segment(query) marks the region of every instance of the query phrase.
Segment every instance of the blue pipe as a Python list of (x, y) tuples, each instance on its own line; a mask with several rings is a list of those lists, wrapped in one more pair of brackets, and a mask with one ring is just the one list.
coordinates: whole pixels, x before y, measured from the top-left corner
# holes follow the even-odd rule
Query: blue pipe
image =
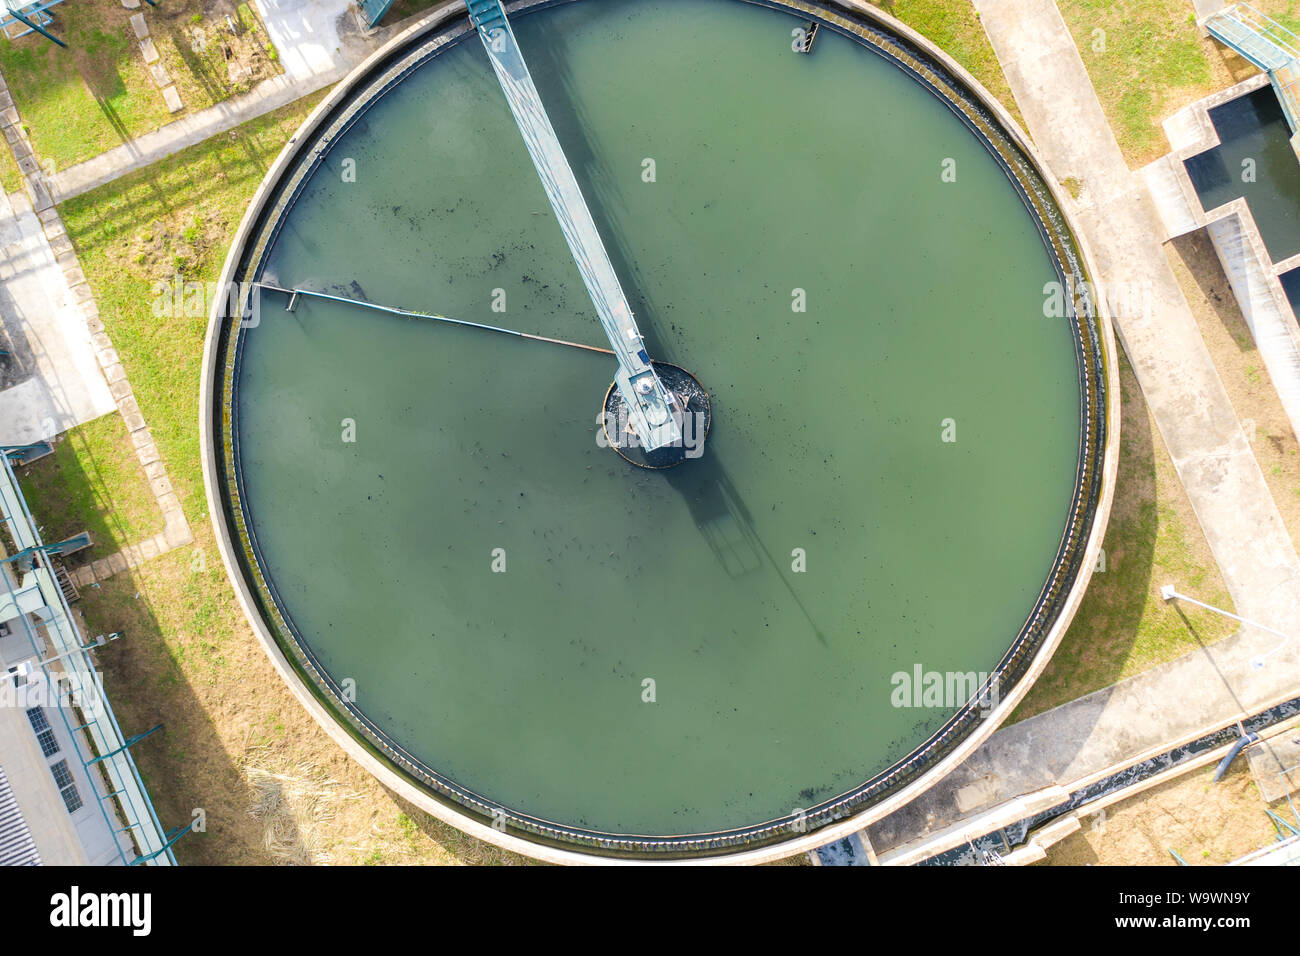
[(1213, 782), (1219, 782), (1226, 774), (1230, 766), (1238, 754), (1247, 746), (1260, 740), (1258, 733), (1252, 732), (1237, 739), (1228, 753), (1219, 763), (1213, 777)]

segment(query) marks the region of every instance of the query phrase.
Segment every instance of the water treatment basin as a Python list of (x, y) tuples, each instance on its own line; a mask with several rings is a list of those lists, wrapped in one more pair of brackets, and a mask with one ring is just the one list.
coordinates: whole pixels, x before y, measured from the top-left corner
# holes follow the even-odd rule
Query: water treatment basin
[[(704, 455), (663, 471), (635, 467), (603, 442), (600, 412), (616, 366), (608, 355), (311, 298), (259, 293), (256, 322), (213, 316), (205, 374), (205, 445), (211, 509), (230, 571), (256, 630), (298, 696), (351, 752), (411, 800), (474, 834), (547, 859), (756, 859), (806, 848), (919, 792), (993, 729), (1034, 678), (1073, 612), (1100, 543), (1114, 430), (1104, 319), (1048, 306), (1054, 290), (1088, 281), (1077, 243), (1029, 148), (951, 62), (885, 17), (862, 10), (731, 0), (587, 0), (508, 6), (522, 49), (636, 314), (650, 357), (688, 370), (712, 398)], [(269, 173), (232, 247), (222, 280), (316, 291), (601, 346), (601, 330), (483, 51), (462, 12), (441, 12), (379, 53), (323, 102)], [(809, 18), (823, 24), (812, 55), (793, 52), (791, 36)]]

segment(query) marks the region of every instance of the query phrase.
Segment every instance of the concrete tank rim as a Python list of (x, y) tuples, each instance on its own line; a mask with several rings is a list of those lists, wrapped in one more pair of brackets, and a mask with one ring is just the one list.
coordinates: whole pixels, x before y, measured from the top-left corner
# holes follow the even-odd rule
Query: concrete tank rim
[[(1050, 659), (1078, 609), (1100, 553), (1113, 498), (1119, 451), (1119, 387), (1114, 334), (1104, 298), (1097, 297), (1095, 318), (1106, 385), (1106, 401), (1103, 411), (1106, 439), (1100, 467), (1100, 491), (1080, 565), (1065, 602), (1023, 676), (983, 722), (920, 777), (861, 811), (789, 840), (720, 854), (680, 858), (624, 858), (556, 846), (497, 830), (424, 789), (361, 743), (318, 698), (284, 653), (260, 611), (239, 564), (217, 472), (219, 432), (213, 427), (218, 397), (213, 387), (218, 378), (217, 355), (225, 321), (221, 311), (222, 295), (216, 295), (205, 339), (200, 392), (200, 446), (207, 504), (217, 544), (230, 581), (249, 624), (277, 672), (299, 702), (334, 741), (385, 786), (439, 820), (488, 843), (543, 862), (585, 865), (742, 865), (772, 862), (815, 849), (861, 830), (912, 801), (941, 781), (992, 735), (1030, 689)], [(269, 168), (237, 228), (216, 286), (220, 292), (229, 288), (252, 230), (284, 173), (298, 158), (302, 143), (353, 90), (356, 85), (401, 47), (467, 14), (464, 2), (455, 2), (423, 16), (388, 41), (342, 79), (312, 111)], [(1008, 137), (1030, 161), (1063, 217), (1088, 277), (1098, 275), (1086, 237), (1077, 224), (1076, 208), (1018, 123), (988, 90), (944, 51), (896, 18), (859, 0), (829, 0), (818, 5), (832, 11), (837, 8), (907, 40), (950, 73), (997, 119)], [(781, 3), (790, 13), (802, 12), (796, 7)]]

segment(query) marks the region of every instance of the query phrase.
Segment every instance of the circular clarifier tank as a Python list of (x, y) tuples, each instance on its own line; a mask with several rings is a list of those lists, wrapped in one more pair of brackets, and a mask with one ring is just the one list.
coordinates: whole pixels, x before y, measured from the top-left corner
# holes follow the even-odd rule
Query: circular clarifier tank
[[(440, 12), (374, 57), (321, 105), (272, 169), (240, 229), (224, 273), (244, 320), (215, 314), (208, 341), (204, 422), (210, 504), (225, 557), (250, 619), (285, 678), (317, 717), (386, 783), (462, 828), (540, 857), (761, 858), (805, 848), (880, 815), (929, 786), (1003, 719), (1043, 665), (1075, 607), (1101, 540), (1115, 440), (1106, 321), (1068, 295), (1088, 281), (1080, 249), (1029, 148), (960, 71), (922, 41), (874, 13), (717, 0), (609, 0), (509, 6), (515, 33), (655, 360), (685, 369), (708, 395), (711, 421), (703, 452), (666, 469), (636, 468), (607, 445), (600, 412), (617, 365), (607, 354), (356, 306), (350, 299), (607, 347), (601, 327), (484, 51), (463, 13)], [(793, 52), (791, 34), (811, 18), (822, 23), (811, 55)]]

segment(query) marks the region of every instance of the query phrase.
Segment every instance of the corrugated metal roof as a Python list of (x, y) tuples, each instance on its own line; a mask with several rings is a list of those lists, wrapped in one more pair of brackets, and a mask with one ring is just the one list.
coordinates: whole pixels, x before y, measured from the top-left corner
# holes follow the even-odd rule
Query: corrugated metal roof
[(4, 771), (0, 766), (0, 866), (43, 865), (30, 831), (10, 787)]

